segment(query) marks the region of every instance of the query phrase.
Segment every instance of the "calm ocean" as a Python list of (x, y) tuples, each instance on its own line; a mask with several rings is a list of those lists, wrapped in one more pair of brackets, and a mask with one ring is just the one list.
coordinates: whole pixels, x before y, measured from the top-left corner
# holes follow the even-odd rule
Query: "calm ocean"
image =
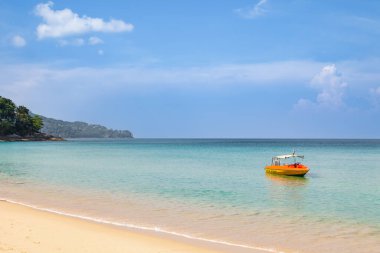
[[(380, 252), (380, 140), (285, 140), (245, 139), (159, 139), (95, 140), (71, 140), (64, 142), (50, 142), (0, 143), (0, 198), (58, 212), (130, 227), (137, 227), (174, 234), (239, 245), (235, 248), (261, 248), (268, 252)], [(272, 156), (290, 153), (294, 150), (305, 155), (304, 163), (311, 168), (305, 178), (270, 176), (265, 174), (264, 166), (270, 162)]]

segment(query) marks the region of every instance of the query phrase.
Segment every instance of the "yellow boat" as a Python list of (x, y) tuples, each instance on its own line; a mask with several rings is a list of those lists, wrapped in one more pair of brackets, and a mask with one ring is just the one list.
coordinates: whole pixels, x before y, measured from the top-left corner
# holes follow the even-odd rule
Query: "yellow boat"
[[(304, 176), (309, 170), (309, 168), (296, 160), (298, 158), (304, 159), (304, 155), (298, 155), (293, 152), (293, 154), (276, 156), (272, 158), (272, 162), (271, 165), (266, 166), (265, 169), (266, 173), (281, 175), (292, 176)], [(288, 158), (293, 158), (294, 162), (289, 164), (280, 162), (283, 160), (290, 159)]]

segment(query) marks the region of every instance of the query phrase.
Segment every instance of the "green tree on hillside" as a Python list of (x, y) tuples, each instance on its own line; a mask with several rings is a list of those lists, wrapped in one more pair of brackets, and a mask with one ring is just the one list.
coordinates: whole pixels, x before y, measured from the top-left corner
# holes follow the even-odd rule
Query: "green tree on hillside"
[(16, 113), (15, 115), (16, 106), (11, 99), (4, 98), (0, 96), (0, 135), (6, 135), (13, 134), (15, 130), (14, 127)]
[(34, 132), (38, 132), (42, 129), (43, 125), (43, 120), (40, 116), (36, 115), (32, 117), (32, 121), (33, 129)]
[(16, 111), (15, 132), (20, 135), (23, 136), (30, 135), (34, 133), (32, 117), (29, 113), (29, 109), (24, 106), (18, 106), (16, 110)]
[(3, 136), (12, 134), (16, 134), (22, 136), (32, 135), (39, 132), (43, 125), (43, 122), (40, 116), (31, 116), (29, 109), (24, 106), (20, 106), (16, 107), (12, 100), (6, 98), (0, 97), (0, 135)]

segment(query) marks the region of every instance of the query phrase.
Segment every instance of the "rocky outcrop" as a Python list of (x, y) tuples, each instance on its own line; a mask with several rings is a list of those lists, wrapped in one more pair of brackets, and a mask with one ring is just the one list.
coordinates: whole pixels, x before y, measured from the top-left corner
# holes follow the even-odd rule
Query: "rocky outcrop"
[(30, 136), (21, 136), (13, 134), (11, 135), (4, 136), (0, 136), (0, 141), (6, 142), (25, 141), (64, 141), (64, 139), (60, 137), (57, 137), (55, 136), (42, 133), (37, 133)]

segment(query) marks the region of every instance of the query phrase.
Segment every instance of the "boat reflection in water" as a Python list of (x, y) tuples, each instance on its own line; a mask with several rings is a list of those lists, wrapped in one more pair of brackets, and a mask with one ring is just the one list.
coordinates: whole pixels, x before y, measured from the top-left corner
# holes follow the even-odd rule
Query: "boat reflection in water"
[(297, 209), (303, 207), (308, 200), (309, 199), (305, 198), (308, 187), (309, 179), (302, 177), (292, 177), (281, 175), (266, 173), (266, 177), (268, 182), (267, 193), (268, 193), (268, 197), (272, 200), (274, 205), (278, 206), (291, 206)]
[(291, 177), (283, 175), (280, 175), (267, 173), (265, 174), (268, 180), (269, 179), (273, 184), (283, 186), (291, 186), (289, 187), (296, 186), (306, 186), (308, 183), (309, 179), (304, 177)]

